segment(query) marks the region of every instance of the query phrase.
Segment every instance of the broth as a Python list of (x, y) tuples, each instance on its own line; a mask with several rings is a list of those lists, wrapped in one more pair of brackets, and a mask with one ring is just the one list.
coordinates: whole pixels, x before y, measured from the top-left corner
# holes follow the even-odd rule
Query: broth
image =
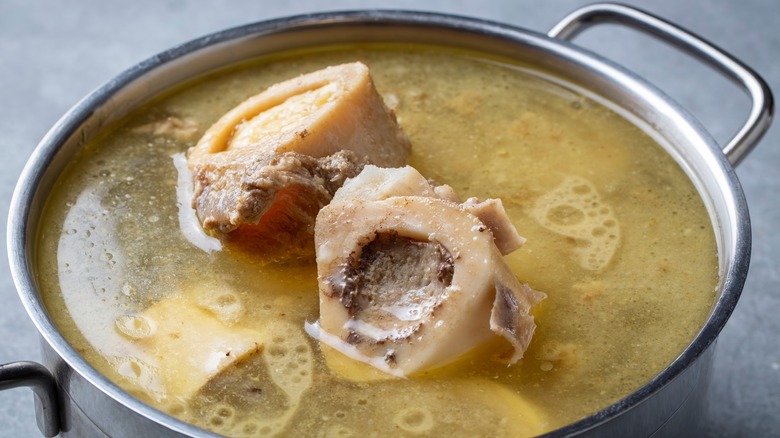
[[(336, 48), (278, 56), (215, 75), (162, 98), (94, 140), (76, 157), (51, 194), (40, 230), (37, 274), (45, 305), (64, 336), (100, 372), (142, 400), (185, 421), (228, 435), (284, 434), (314, 436), (410, 434), (515, 436), (541, 433), (569, 424), (627, 396), (669, 364), (698, 332), (713, 302), (717, 281), (717, 253), (710, 218), (696, 190), (681, 169), (646, 133), (603, 106), (511, 63), (447, 49), (420, 46), (368, 45)], [(222, 113), (272, 84), (326, 66), (357, 60), (369, 65), (379, 92), (396, 108), (399, 122), (414, 144), (410, 164), (427, 177), (450, 185), (463, 197), (500, 198), (527, 244), (505, 258), (517, 277), (549, 295), (533, 312), (539, 327), (521, 362), (509, 367), (488, 359), (489, 350), (471, 354), (454, 364), (416, 377), (368, 382), (340, 377), (326, 366), (318, 342), (304, 333), (304, 323), (318, 320), (317, 276), (315, 263), (271, 264), (228, 249), (209, 253), (195, 247), (181, 234), (177, 201), (177, 174), (171, 155), (185, 151)], [(285, 360), (308, 372), (282, 386), (255, 355), (212, 380), (187, 401), (160, 390), (156, 365), (139, 341), (128, 336), (122, 321), (174, 296), (231, 296), (239, 309), (228, 329), (285, 332), (276, 337)], [(194, 121), (195, 137), (184, 140), (138, 128), (168, 116)], [(130, 329), (144, 329), (133, 319)]]

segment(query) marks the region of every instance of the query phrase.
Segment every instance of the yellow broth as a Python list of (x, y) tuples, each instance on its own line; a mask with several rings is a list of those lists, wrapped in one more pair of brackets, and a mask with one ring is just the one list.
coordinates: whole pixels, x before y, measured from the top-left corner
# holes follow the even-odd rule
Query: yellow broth
[[(139, 398), (186, 421), (228, 435), (273, 434), (268, 418), (293, 415), (282, 430), (293, 436), (338, 436), (409, 433), (519, 436), (552, 430), (584, 417), (630, 394), (671, 362), (699, 330), (711, 306), (717, 282), (717, 254), (709, 216), (692, 183), (662, 148), (640, 129), (606, 107), (507, 62), (431, 47), (403, 46), (359, 46), (279, 56), (216, 75), (164, 97), (91, 142), (73, 162), (50, 196), (40, 233), (36, 272), (45, 303), (61, 332), (96, 369)], [(369, 66), (376, 84), (414, 144), (410, 164), (427, 177), (452, 186), (461, 197), (501, 198), (516, 227), (528, 240), (525, 246), (505, 258), (520, 280), (549, 295), (534, 311), (539, 327), (522, 361), (510, 367), (491, 359), (489, 348), (441, 370), (403, 380), (360, 382), (341, 378), (326, 367), (317, 341), (304, 334), (304, 324), (319, 318), (315, 263), (276, 265), (224, 250), (208, 254), (188, 242), (180, 232), (176, 196), (177, 173), (170, 155), (183, 152), (224, 112), (274, 83), (327, 66), (358, 60)], [(311, 383), (298, 404), (271, 383), (261, 361), (251, 358), (210, 383), (190, 400), (174, 399), (155, 389), (156, 364), (146, 362), (142, 345), (117, 330), (118, 320), (139, 313), (164, 298), (197, 289), (231, 290), (242, 304), (242, 314), (233, 327), (263, 330), (287, 321), (313, 352)], [(598, 200), (619, 232), (615, 251), (600, 270), (584, 265), (579, 255), (588, 242), (542, 225), (540, 217), (568, 224), (589, 219), (574, 207), (545, 211), (539, 202), (574, 178), (598, 193)], [(138, 127), (170, 116), (196, 121), (197, 133), (189, 140), (143, 132)]]

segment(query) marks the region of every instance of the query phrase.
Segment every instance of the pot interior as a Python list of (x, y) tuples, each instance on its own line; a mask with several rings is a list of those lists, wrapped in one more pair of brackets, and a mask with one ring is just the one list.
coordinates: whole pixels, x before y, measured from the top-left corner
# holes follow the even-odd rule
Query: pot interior
[(90, 382), (143, 416), (186, 432), (190, 430), (180, 422), (139, 402), (100, 375), (72, 349), (43, 309), (37, 290), (33, 260), (37, 259), (37, 230), (49, 195), (72, 161), (87, 143), (137, 109), (214, 73), (228, 71), (251, 60), (283, 52), (312, 49), (313, 44), (324, 47), (364, 43), (424, 44), (477, 52), (489, 58), (511, 60), (518, 68), (580, 94), (618, 113), (649, 135), (672, 156), (696, 188), (710, 216), (717, 244), (720, 281), (707, 322), (683, 353), (645, 386), (619, 403), (560, 432), (573, 432), (606, 421), (627, 411), (663, 387), (706, 350), (722, 327), (736, 302), (746, 274), (749, 252), (749, 224), (743, 195), (731, 168), (712, 139), (691, 116), (660, 92), (629, 72), (581, 49), (535, 33), (497, 24), (440, 15), (384, 12), (380, 13), (348, 13), (301, 17), (257, 24), (230, 30), (174, 48), (139, 64), (105, 85), (83, 100), (60, 121), (44, 139), (25, 170), (13, 205), (12, 222), (16, 227), (9, 235), (19, 257), (13, 261), (22, 271), (14, 270), (24, 302), (45, 339), (64, 359)]

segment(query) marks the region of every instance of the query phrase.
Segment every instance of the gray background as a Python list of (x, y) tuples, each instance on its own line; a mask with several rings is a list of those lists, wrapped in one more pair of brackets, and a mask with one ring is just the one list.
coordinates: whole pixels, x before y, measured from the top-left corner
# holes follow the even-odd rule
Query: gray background
[[(282, 2), (242, 1), (187, 1), (181, 0), (114, 2), (102, 0), (60, 1), (0, 0), (0, 215), (5, 219), (15, 180), (38, 141), (66, 110), (98, 85), (140, 61), (174, 45), (228, 27), (279, 16), (327, 10), (371, 8), (428, 10), (475, 16), (544, 32), (571, 10), (590, 2), (580, 0), (524, 1), (347, 1), (343, 0)], [(721, 336), (717, 350), (706, 431), (709, 437), (780, 436), (780, 261), (780, 208), (777, 201), (780, 190), (780, 128), (774, 127), (737, 170), (750, 206), (754, 237), (752, 264), (743, 296)], [(699, 118), (722, 144), (734, 133), (747, 114), (748, 100), (725, 79), (654, 41), (614, 26), (601, 26), (582, 35), (576, 41), (639, 72), (674, 97)], [(780, 0), (660, 0), (651, 2), (629, 1), (701, 35), (734, 54), (762, 74), (776, 92), (780, 91)], [(6, 252), (0, 250), (0, 363), (23, 359), (39, 359), (38, 338), (17, 297), (9, 274)], [(31, 392), (25, 388), (0, 393), (0, 436), (37, 436)]]

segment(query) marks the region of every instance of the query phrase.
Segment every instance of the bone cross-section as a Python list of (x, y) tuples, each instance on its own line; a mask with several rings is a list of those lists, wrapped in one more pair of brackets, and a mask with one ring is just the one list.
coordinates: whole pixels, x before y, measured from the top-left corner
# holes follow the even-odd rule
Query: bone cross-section
[[(500, 203), (489, 203), (489, 217), (503, 228), (498, 236), (471, 211), (481, 212), (476, 199), (465, 205), (452, 201), (451, 190), (438, 190), (412, 168), (386, 169), (367, 166), (361, 174), (347, 181), (317, 217), (315, 232), (320, 299), (319, 341), (351, 357), (394, 375), (409, 375), (448, 363), (489, 340), (502, 337), (512, 349), (510, 363), (521, 359), (536, 326), (529, 310), (543, 295), (520, 283), (508, 268), (499, 249), (515, 247), (522, 241), (506, 215)], [(437, 193), (448, 193), (446, 200)], [(495, 237), (508, 240), (496, 242)]]

